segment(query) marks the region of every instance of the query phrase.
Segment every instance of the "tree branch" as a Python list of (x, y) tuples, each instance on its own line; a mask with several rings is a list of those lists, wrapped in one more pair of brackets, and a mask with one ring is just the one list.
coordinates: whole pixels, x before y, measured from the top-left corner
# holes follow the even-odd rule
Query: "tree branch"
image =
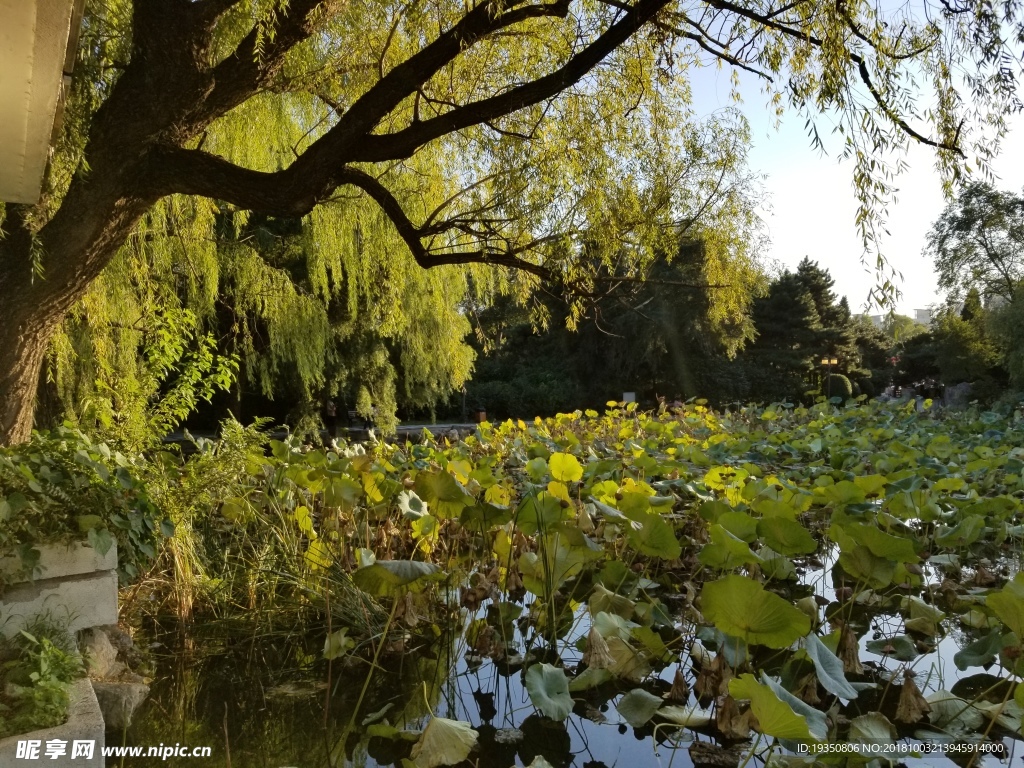
[(400, 202), (374, 177), (360, 170), (350, 168), (345, 170), (345, 181), (363, 190), (376, 202), (391, 221), (421, 267), (428, 268), (442, 265), (479, 263), (516, 269), (528, 272), (548, 281), (553, 277), (548, 268), (523, 260), (517, 255), (526, 249), (518, 249), (505, 252), (482, 250), (430, 254), (422, 243), (420, 229), (413, 224), (406, 214)]
[(391, 134), (366, 136), (358, 145), (353, 147), (348, 160), (352, 162), (376, 162), (409, 157), (419, 147), (441, 136), (475, 125), (490, 121), (551, 98), (578, 82), (644, 24), (652, 19), (671, 0), (641, 0), (596, 39), (558, 69), (533, 81), (511, 88), (503, 93), (458, 107), (442, 115), (412, 124), (407, 128)]

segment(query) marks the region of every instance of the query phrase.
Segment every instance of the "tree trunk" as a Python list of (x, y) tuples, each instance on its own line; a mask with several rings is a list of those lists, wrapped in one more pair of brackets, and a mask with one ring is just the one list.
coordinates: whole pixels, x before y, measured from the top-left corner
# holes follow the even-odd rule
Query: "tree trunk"
[(32, 430), (36, 396), (41, 368), (52, 330), (20, 332), (8, 326), (0, 330), (0, 444), (9, 445), (27, 440)]

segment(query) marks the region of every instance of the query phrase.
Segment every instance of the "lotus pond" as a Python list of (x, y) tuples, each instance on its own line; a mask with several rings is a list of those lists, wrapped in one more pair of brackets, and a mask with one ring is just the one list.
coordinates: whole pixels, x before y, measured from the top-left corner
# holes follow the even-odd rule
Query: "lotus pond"
[[(613, 766), (919, 764), (995, 765), (1022, 747), (1024, 575), (1018, 575), (1024, 534), (1024, 442), (1020, 415), (919, 413), (913, 406), (820, 404), (812, 408), (772, 407), (717, 414), (695, 404), (672, 413), (644, 414), (626, 407), (490, 426), (457, 443), (347, 446), (329, 452), (281, 442), (245, 461), (246, 487), (193, 532), (230, 565), (246, 563), (249, 582), (211, 580), (189, 623), (171, 622), (155, 608), (139, 621), (136, 638), (150, 645), (159, 665), (153, 695), (128, 732), (107, 743), (211, 745), (221, 766), (609, 767)], [(813, 754), (814, 745), (863, 744), (863, 753)]]

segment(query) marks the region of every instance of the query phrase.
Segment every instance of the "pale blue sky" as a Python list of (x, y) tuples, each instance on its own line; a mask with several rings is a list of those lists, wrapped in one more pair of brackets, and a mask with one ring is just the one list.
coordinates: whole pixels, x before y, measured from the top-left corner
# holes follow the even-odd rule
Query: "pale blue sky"
[[(872, 267), (861, 264), (862, 249), (854, 218), (856, 203), (852, 189), (852, 163), (839, 163), (840, 141), (829, 142), (830, 123), (819, 121), (819, 132), (829, 149), (828, 157), (813, 149), (801, 116), (788, 111), (778, 131), (774, 127), (774, 118), (765, 107), (766, 99), (753, 76), (741, 78), (744, 103), (740, 106), (750, 123), (753, 143), (749, 168), (766, 176), (763, 182), (769, 206), (762, 213), (771, 242), (768, 257), (792, 268), (806, 255), (828, 269), (836, 281), (835, 292), (847, 296), (854, 313), (863, 311), (870, 290), (877, 280)], [(915, 145), (908, 156), (909, 170), (898, 179), (899, 199), (891, 206), (883, 252), (903, 276), (897, 311), (913, 316), (913, 310), (940, 302), (931, 260), (922, 254), (928, 230), (945, 205), (931, 150)], [(1014, 130), (1004, 142), (1003, 154), (995, 165), (999, 188), (1020, 192), (1024, 183), (1024, 119), (1013, 119)], [(700, 114), (731, 105), (728, 68), (716, 72), (710, 68), (702, 70), (693, 81), (695, 106)]]

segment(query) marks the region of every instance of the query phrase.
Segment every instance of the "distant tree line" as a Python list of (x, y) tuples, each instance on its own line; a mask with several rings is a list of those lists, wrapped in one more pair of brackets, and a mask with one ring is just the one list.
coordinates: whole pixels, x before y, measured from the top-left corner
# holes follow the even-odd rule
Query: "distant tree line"
[(1024, 385), (1024, 259), (1024, 198), (976, 182), (965, 187), (935, 222), (927, 244), (947, 300), (927, 326), (901, 315), (889, 315), (878, 327), (864, 316), (854, 316), (845, 297), (837, 297), (829, 271), (810, 259), (759, 284), (751, 277), (752, 300), (716, 323), (708, 323), (717, 299), (715, 287), (696, 288), (689, 280), (700, 261), (700, 247), (687, 246), (669, 263), (660, 262), (643, 283), (617, 286), (598, 298), (575, 332), (566, 328), (566, 306), (551, 294), (535, 296), (550, 321), (546, 328), (536, 327), (536, 311), (503, 300), (473, 312), (478, 358), (466, 396), (471, 407), (485, 407), (490, 417), (527, 416), (601, 405), (632, 390), (643, 403), (700, 397), (719, 407), (735, 402), (811, 402), (818, 397), (874, 397), (889, 387), (915, 388), (933, 395), (952, 385), (970, 383), (969, 399), (988, 404), (1019, 401)]

